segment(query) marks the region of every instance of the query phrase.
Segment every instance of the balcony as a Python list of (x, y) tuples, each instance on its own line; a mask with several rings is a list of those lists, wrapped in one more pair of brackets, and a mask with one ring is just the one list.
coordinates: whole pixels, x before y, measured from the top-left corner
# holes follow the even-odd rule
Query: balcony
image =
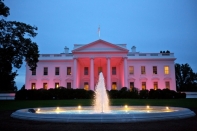
[(174, 58), (175, 60), (174, 53), (141, 53), (137, 52), (133, 53), (134, 52), (129, 52), (127, 56), (129, 57), (127, 58), (136, 59), (150, 59), (148, 58), (153, 59), (157, 58), (155, 59), (159, 58), (157, 59), (162, 58)]
[(39, 60), (66, 60), (73, 59), (73, 54), (71, 53), (67, 53), (69, 54), (40, 54)]

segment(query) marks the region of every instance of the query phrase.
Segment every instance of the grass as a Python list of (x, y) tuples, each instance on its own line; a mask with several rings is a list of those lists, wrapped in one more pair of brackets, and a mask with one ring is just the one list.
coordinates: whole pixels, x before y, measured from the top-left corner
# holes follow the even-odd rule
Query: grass
[[(65, 106), (77, 106), (79, 105), (84, 106), (88, 106), (93, 105), (93, 100), (89, 99), (74, 99), (70, 100), (24, 100), (6, 101), (0, 101), (0, 111), (11, 110), (15, 110), (25, 108), (45, 107), (55, 107), (60, 106), (58, 107)], [(111, 100), (110, 101), (110, 105), (115, 106), (128, 105), (132, 106), (139, 105), (162, 106), (169, 106), (180, 107), (193, 108), (197, 108), (197, 99), (113, 99)]]

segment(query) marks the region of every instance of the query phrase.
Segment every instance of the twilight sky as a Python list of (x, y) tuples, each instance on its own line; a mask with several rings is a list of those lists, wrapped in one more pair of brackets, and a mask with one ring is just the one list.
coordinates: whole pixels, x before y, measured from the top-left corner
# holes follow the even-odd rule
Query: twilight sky
[[(86, 44), (98, 40), (98, 27), (100, 24), (101, 39), (116, 44), (121, 44), (126, 43), (129, 51), (134, 44), (137, 48), (137, 51), (147, 53), (151, 52), (158, 53), (162, 50), (169, 50), (174, 53), (177, 60), (174, 62), (182, 64), (188, 63), (196, 73), (197, 71), (197, 0), (122, 0), (56, 0), (4, 0), (4, 2), (10, 9), (10, 16), (5, 20), (13, 20), (23, 22), (38, 27), (37, 36), (32, 40), (38, 43), (40, 54), (49, 54), (62, 53), (65, 46), (69, 47), (71, 52), (73, 48), (73, 44)], [(18, 70), (18, 75), (16, 79), (16, 84), (19, 90), (25, 82), (25, 66), (23, 65), (21, 69)]]

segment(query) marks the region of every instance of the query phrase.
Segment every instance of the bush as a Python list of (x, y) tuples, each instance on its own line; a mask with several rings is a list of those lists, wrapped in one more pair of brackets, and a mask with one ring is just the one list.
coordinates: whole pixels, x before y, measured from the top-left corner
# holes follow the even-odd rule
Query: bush
[[(57, 88), (52, 88), (47, 90), (43, 89), (28, 90), (26, 89), (20, 90), (16, 92), (15, 97), (16, 100), (44, 100), (63, 99), (93, 99), (95, 94), (95, 92), (91, 90), (87, 91), (83, 89), (68, 89), (64, 87), (61, 87)], [(175, 99), (182, 98), (186, 98), (186, 94), (184, 93), (178, 92), (172, 91), (174, 90), (165, 89), (161, 90), (161, 89), (156, 90), (150, 89), (150, 91), (146, 90), (142, 90), (138, 91), (138, 89), (134, 87), (131, 92), (130, 90), (129, 90), (125, 87), (124, 87), (120, 90), (113, 90), (107, 91), (108, 97), (111, 99), (129, 99), (134, 98), (134, 99), (138, 98), (145, 99), (149, 98), (150, 99), (172, 99), (177, 98)]]
[(155, 89), (150, 89), (148, 97), (151, 99), (161, 99), (162, 97), (162, 93), (161, 89), (153, 90)]
[(20, 91), (16, 92), (15, 99), (18, 100), (44, 100), (61, 99), (92, 99), (94, 96), (94, 91), (88, 90), (90, 91), (87, 91), (83, 89), (72, 89), (62, 88), (52, 89), (52, 88), (48, 90), (43, 89), (33, 90), (18, 90)]
[(149, 94), (149, 91), (147, 90), (140, 90), (139, 95), (140, 98), (144, 99), (148, 98)]

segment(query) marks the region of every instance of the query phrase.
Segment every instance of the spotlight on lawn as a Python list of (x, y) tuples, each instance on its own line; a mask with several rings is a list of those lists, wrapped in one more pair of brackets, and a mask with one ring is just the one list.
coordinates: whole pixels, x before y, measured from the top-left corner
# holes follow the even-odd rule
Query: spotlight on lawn
[(78, 109), (81, 109), (81, 106), (79, 104)]

